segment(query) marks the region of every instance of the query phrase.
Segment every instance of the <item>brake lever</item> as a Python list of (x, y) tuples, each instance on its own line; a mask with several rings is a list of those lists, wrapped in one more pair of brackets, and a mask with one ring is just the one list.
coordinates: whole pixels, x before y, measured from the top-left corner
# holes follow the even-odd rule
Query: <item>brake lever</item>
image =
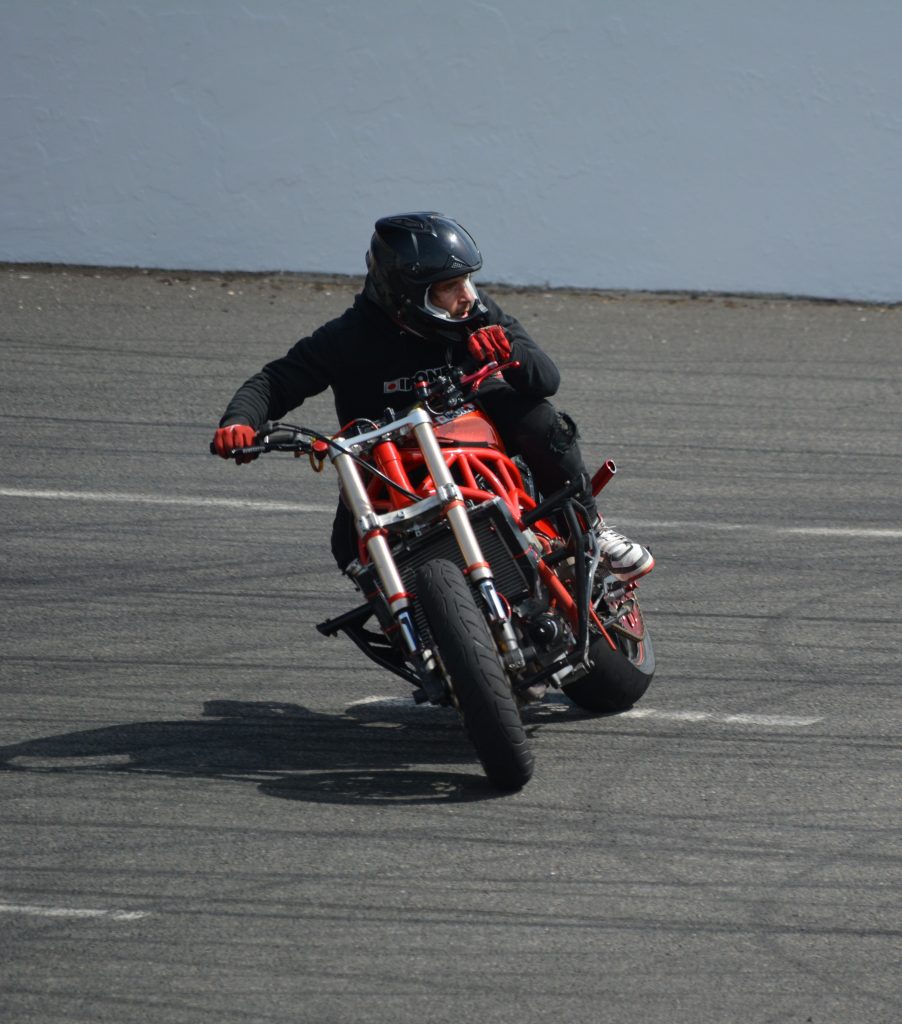
[(503, 372), (509, 369), (515, 369), (520, 367), (521, 363), (515, 359), (506, 363), (500, 364), (495, 361), (485, 364), (471, 374), (463, 376), (458, 383), (463, 387), (472, 385), (471, 391), (476, 392), (483, 381), (496, 373)]

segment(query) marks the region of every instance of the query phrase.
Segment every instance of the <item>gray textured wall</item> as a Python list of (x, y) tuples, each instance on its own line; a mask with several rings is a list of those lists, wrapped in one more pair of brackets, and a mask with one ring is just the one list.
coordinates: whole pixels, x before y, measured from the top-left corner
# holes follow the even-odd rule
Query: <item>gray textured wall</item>
[(381, 214), (425, 206), (456, 215), (476, 236), (486, 257), (485, 278), (513, 283), (611, 288), (755, 291), (902, 301), (902, 5), (896, 0), (558, 0), (498, 0), (491, 2), (240, 0), (0, 0), (0, 114), (2, 118), (0, 260), (220, 269), (360, 272), (371, 223)]

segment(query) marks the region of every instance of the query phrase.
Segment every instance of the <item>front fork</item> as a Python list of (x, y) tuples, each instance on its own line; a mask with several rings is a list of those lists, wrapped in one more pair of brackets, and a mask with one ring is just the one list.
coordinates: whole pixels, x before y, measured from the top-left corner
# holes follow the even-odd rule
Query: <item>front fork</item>
[(464, 572), (476, 587), (482, 598), (489, 622), (493, 629), (506, 668), (515, 672), (525, 669), (525, 657), (517, 639), (508, 609), (497, 593), (490, 564), (485, 559), (469, 518), (464, 501), (442, 454), (431, 423), (424, 413), (424, 419), (414, 427), (414, 433), (442, 504), (443, 510), (461, 552), (465, 567)]

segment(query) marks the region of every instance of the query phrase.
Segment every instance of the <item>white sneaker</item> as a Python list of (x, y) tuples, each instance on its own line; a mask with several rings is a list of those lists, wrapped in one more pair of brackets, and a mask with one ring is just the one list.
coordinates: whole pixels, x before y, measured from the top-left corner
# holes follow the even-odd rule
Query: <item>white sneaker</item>
[(592, 528), (602, 554), (602, 561), (612, 575), (620, 581), (625, 582), (636, 579), (650, 572), (655, 563), (654, 558), (649, 550), (605, 525), (600, 517)]

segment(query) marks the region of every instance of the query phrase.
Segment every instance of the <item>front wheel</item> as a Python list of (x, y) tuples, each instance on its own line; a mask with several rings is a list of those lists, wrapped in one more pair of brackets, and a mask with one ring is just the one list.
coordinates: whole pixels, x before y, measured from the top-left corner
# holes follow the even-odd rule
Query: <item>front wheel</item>
[(448, 676), (469, 738), (490, 781), (500, 788), (515, 790), (528, 783), (533, 771), (534, 759), (506, 673), (499, 659), (495, 642), (473, 594), (458, 567), (449, 561), (436, 559), (421, 567), (416, 574), (417, 597), (429, 627), (437, 654)]

